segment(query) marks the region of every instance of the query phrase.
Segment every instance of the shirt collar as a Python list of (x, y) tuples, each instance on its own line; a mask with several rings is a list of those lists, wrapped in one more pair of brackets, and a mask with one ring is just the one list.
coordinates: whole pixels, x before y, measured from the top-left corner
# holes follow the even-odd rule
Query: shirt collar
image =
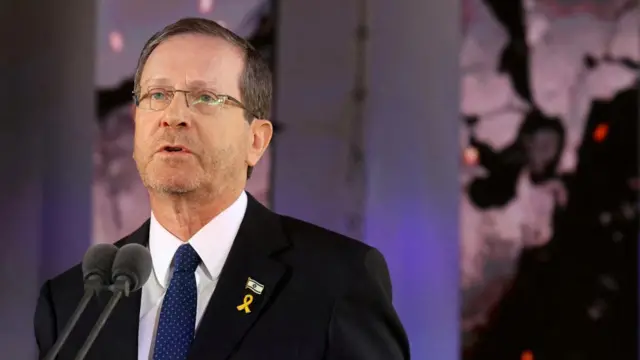
[[(208, 277), (213, 280), (218, 278), (242, 222), (247, 206), (247, 194), (243, 191), (236, 201), (229, 207), (214, 218), (201, 229), (188, 241), (198, 254), (202, 261), (201, 266)], [(166, 288), (173, 257), (178, 247), (184, 243), (160, 225), (152, 212), (150, 221), (149, 248), (151, 254), (154, 272), (159, 284)]]

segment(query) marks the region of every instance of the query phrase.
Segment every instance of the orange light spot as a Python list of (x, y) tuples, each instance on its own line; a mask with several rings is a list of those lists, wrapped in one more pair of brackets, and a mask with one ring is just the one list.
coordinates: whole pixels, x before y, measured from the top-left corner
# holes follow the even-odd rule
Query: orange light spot
[(478, 163), (479, 159), (479, 154), (478, 150), (474, 147), (467, 147), (463, 152), (463, 159), (465, 164), (468, 165), (475, 165)]
[(522, 352), (521, 356), (521, 360), (534, 360), (533, 352), (529, 350), (526, 350)]
[(604, 141), (608, 134), (609, 130), (609, 125), (604, 123), (600, 123), (596, 128), (593, 133), (593, 138), (596, 142), (600, 142)]

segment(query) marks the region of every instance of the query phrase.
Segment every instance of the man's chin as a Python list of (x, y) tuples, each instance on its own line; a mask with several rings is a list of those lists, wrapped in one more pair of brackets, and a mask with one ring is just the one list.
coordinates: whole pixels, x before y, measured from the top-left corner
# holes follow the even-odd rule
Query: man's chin
[(196, 183), (192, 181), (177, 181), (153, 181), (147, 184), (147, 186), (149, 189), (158, 193), (178, 195), (190, 193), (198, 189), (198, 187)]
[(169, 195), (182, 195), (190, 193), (194, 191), (196, 189), (186, 187), (174, 186), (163, 186), (155, 188), (155, 190), (161, 193)]

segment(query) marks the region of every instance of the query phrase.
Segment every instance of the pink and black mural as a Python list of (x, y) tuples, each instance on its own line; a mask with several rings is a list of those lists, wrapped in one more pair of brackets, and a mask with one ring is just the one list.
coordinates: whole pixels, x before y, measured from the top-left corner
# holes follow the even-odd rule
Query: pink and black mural
[(637, 294), (638, 180), (637, 153), (640, 52), (638, 26), (640, 11), (635, 1), (599, 0), (464, 0), (463, 43), (460, 55), (462, 99), (460, 145), (463, 150), (461, 165), (461, 285), (463, 297), (461, 325), (465, 359), (637, 359)]

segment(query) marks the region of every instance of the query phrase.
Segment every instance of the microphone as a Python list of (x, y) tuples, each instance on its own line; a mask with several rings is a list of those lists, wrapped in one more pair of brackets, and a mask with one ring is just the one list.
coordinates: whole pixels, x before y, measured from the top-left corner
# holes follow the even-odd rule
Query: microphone
[(117, 304), (123, 296), (128, 297), (131, 293), (140, 289), (148, 279), (151, 273), (152, 267), (152, 261), (151, 256), (147, 248), (141, 245), (133, 243), (125, 245), (119, 249), (115, 257), (111, 271), (111, 279), (113, 283), (109, 288), (113, 293), (108, 303), (96, 322), (83, 345), (76, 356), (75, 360), (82, 360), (86, 355)]
[(53, 360), (58, 354), (94, 294), (103, 289), (111, 283), (111, 270), (114, 259), (118, 249), (114, 244), (96, 244), (89, 248), (83, 257), (82, 266), (84, 285), (84, 294), (80, 302), (63, 329), (53, 346), (46, 355), (45, 360)]

